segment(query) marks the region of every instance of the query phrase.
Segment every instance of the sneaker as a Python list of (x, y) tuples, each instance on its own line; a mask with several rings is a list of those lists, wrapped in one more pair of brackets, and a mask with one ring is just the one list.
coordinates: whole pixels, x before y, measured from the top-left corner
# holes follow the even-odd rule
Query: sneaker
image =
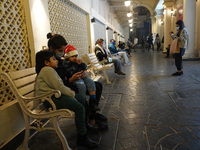
[(133, 64), (130, 62), (126, 63), (125, 62), (124, 66), (131, 66)]
[(96, 124), (94, 125), (89, 124), (91, 123), (86, 123), (86, 126), (87, 130), (93, 133), (99, 133), (99, 128)]
[(108, 130), (108, 125), (106, 123), (96, 120), (96, 123), (99, 128), (99, 131), (103, 131)]
[(176, 72), (171, 75), (173, 76), (180, 76), (184, 73), (182, 72)]
[(126, 75), (126, 74), (120, 71), (118, 71), (117, 74), (120, 75)]
[(96, 113), (95, 116), (95, 121), (98, 121), (107, 122), (107, 117), (106, 117), (103, 115), (99, 113)]

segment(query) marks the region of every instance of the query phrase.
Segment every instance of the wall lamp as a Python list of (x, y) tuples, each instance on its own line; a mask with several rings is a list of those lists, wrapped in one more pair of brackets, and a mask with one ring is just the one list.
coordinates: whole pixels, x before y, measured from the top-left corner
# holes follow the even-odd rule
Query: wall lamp
[(129, 23), (132, 23), (133, 21), (133, 19), (128, 20)]
[(133, 14), (129, 12), (128, 14), (127, 12), (127, 17), (131, 17), (132, 15)]
[(114, 35), (115, 34), (118, 32), (114, 31)]
[(126, 7), (130, 6), (131, 2), (132, 1), (125, 1), (124, 3)]
[(91, 20), (91, 24), (92, 22), (93, 24), (96, 22), (95, 18), (92, 18)]

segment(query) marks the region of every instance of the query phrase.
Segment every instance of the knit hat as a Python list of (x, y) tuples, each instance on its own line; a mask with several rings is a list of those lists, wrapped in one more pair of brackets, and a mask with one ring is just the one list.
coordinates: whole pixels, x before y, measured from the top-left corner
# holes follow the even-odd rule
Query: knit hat
[(76, 49), (73, 45), (67, 45), (65, 49), (65, 56), (64, 54), (65, 59), (67, 59), (72, 56), (77, 55), (78, 55), (78, 51)]

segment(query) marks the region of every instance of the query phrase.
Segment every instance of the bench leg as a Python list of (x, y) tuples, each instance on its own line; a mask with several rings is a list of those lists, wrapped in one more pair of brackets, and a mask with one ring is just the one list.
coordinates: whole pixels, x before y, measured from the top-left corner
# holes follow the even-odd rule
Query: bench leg
[(30, 125), (29, 118), (24, 112), (23, 114), (25, 122), (25, 134), (24, 139), (22, 144), (19, 148), (18, 150), (29, 150), (28, 146), (28, 142), (30, 133)]
[(56, 117), (55, 116), (52, 120), (55, 130), (61, 141), (63, 146), (63, 150), (72, 150), (69, 146), (67, 141), (64, 135), (59, 126), (58, 121)]
[(110, 82), (106, 73), (106, 72), (105, 68), (103, 71), (102, 69), (105, 79), (106, 77), (106, 80), (107, 84), (111, 84), (111, 82)]

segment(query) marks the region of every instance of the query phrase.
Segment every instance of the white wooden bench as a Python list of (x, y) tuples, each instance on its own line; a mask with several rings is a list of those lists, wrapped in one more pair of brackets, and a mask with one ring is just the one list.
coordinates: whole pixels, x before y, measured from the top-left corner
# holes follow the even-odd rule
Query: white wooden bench
[(106, 64), (104, 63), (108, 61), (106, 60), (104, 60), (99, 62), (95, 54), (96, 53), (88, 53), (90, 54), (85, 54), (85, 58), (87, 59), (90, 66), (91, 66), (91, 70), (94, 72), (94, 76), (102, 76), (102, 75), (106, 78), (106, 82), (107, 84), (111, 84), (111, 82), (110, 82), (106, 73), (107, 68), (108, 69), (111, 69), (113, 65), (113, 63)]
[[(25, 135), (24, 140), (22, 144), (19, 149), (20, 150), (28, 150), (28, 142), (30, 134), (30, 129), (33, 129), (40, 132), (42, 131), (49, 130), (55, 130), (62, 143), (63, 149), (64, 150), (71, 150), (65, 137), (60, 128), (58, 124), (58, 119), (61, 117), (73, 117), (73, 115), (71, 111), (67, 109), (61, 109), (57, 110), (55, 105), (51, 99), (51, 96), (55, 95), (57, 97), (61, 96), (60, 95), (60, 91), (56, 90), (48, 94), (41, 96), (36, 97), (35, 94), (35, 79), (36, 77), (35, 68), (29, 68), (31, 69), (27, 69), (14, 72), (4, 73), (0, 73), (0, 75), (5, 82), (6, 82), (18, 101), (18, 102), (23, 113), (24, 118), (25, 122)], [(48, 110), (43, 106), (43, 103), (46, 99), (52, 106), (52, 108)], [(50, 121), (52, 121), (53, 125), (53, 127), (45, 127), (45, 125)], [(44, 120), (43, 122), (41, 121), (45, 119), (48, 119), (48, 121), (44, 123)], [(34, 122), (36, 126), (32, 126), (30, 125)]]

